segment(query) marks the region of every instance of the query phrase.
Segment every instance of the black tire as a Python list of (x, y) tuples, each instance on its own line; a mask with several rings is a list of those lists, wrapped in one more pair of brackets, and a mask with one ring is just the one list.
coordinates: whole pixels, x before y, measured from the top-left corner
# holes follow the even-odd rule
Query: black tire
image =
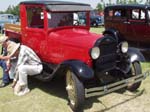
[(84, 87), (82, 83), (71, 70), (68, 70), (66, 74), (66, 88), (68, 96), (69, 104), (71, 108), (74, 112), (78, 112), (82, 110), (82, 107), (84, 103), (85, 98), (85, 94)]
[[(139, 62), (133, 62), (132, 65), (130, 73), (131, 74), (134, 76), (134, 75), (138, 75), (142, 73), (142, 71), (141, 66)], [(134, 84), (127, 86), (127, 90), (132, 91), (132, 92), (137, 90), (140, 86), (141, 85), (141, 81), (139, 82), (138, 82)]]
[(93, 27), (98, 27), (97, 23), (95, 21), (93, 24)]

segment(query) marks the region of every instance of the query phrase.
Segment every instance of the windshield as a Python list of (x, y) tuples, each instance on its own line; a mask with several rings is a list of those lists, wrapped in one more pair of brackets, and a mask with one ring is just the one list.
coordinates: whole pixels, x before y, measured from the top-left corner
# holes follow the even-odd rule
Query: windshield
[(58, 12), (60, 13), (54, 12), (52, 13), (48, 12), (47, 14), (48, 20), (48, 24), (49, 28), (65, 27), (66, 26), (86, 26), (87, 24), (87, 20), (85, 19), (87, 19), (86, 15), (87, 15), (86, 13), (88, 12), (72, 12), (62, 13)]

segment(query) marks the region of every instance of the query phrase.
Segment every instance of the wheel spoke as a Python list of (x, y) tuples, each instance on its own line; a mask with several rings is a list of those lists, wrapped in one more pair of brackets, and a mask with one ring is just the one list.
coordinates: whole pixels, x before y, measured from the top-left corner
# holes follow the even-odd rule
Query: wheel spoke
[(70, 102), (72, 105), (76, 105), (75, 104), (74, 100), (70, 100)]
[(71, 72), (69, 71), (67, 72), (66, 85), (66, 89), (68, 93), (68, 97), (70, 101), (71, 104), (74, 105), (75, 105), (76, 94), (75, 87), (71, 74)]
[(73, 89), (72, 85), (67, 85), (66, 90), (68, 91), (73, 90)]

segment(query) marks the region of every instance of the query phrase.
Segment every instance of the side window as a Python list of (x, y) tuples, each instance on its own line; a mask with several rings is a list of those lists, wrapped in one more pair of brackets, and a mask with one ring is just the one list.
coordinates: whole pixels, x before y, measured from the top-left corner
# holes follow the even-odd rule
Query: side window
[(13, 16), (9, 15), (8, 14), (8, 19), (13, 19)]
[(114, 14), (114, 11), (111, 9), (107, 9), (105, 12), (105, 21), (111, 21)]
[(148, 9), (148, 18), (150, 21), (150, 9)]
[(142, 10), (140, 11), (141, 15), (140, 13), (140, 19), (145, 19), (146, 17), (145, 18), (146, 15), (144, 10)]
[(126, 18), (126, 10), (124, 9), (118, 9), (114, 10), (114, 17)]
[(106, 19), (109, 19), (113, 17), (114, 18), (118, 18), (122, 19), (127, 17), (126, 14), (126, 10), (124, 9), (116, 9), (112, 10), (113, 9), (109, 10), (106, 12)]
[(44, 15), (43, 11), (41, 7), (27, 7), (27, 23), (28, 27), (35, 28), (44, 28)]
[(139, 9), (133, 9), (131, 13), (132, 20), (133, 19), (139, 19), (139, 14), (140, 16), (139, 12), (140, 14)]
[(121, 15), (121, 10), (116, 10), (114, 14), (115, 17), (120, 17)]
[(145, 11), (141, 9), (134, 9), (132, 10), (131, 11), (131, 19), (138, 20), (145, 20)]
[(113, 10), (108, 10), (108, 17), (113, 17)]

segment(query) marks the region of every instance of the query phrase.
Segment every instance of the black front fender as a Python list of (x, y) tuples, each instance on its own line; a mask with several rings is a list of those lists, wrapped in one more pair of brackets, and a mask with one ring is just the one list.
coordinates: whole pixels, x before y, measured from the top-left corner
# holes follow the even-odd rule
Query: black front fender
[(84, 63), (80, 61), (76, 60), (68, 60), (70, 61), (66, 61), (61, 64), (61, 66), (66, 67), (64, 68), (68, 67), (67, 68), (72, 70), (72, 72), (74, 72), (77, 77), (81, 80), (83, 81), (88, 80), (94, 78), (94, 73), (92, 69)]
[(105, 34), (110, 35), (117, 40), (118, 43), (119, 36), (119, 32), (116, 30), (112, 28), (108, 28), (110, 29), (106, 29), (103, 33), (103, 35), (107, 35)]
[(128, 51), (128, 53), (130, 57), (130, 61), (131, 63), (137, 61), (144, 62), (145, 60), (144, 56), (143, 55), (140, 51), (140, 50), (136, 48), (130, 47)]

